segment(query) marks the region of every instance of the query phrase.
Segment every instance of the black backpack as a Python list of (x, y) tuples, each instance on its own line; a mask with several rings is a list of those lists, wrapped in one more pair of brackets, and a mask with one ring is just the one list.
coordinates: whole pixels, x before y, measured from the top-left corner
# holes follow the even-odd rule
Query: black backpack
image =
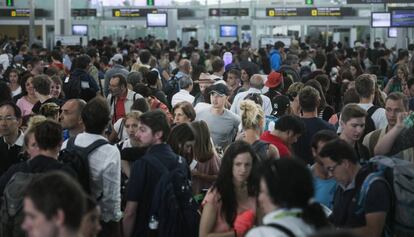
[(91, 88), (82, 88), (82, 78), (78, 76), (71, 75), (67, 77), (66, 77), (63, 83), (63, 84), (62, 88), (64, 93), (67, 100), (72, 99), (79, 99), (79, 98), (84, 100), (87, 102), (96, 96), (96, 92)]
[(189, 169), (184, 158), (178, 156), (178, 161), (177, 166), (172, 170), (168, 170), (156, 157), (146, 156), (143, 159), (156, 169), (161, 170), (162, 174), (159, 181), (156, 186), (154, 191), (154, 195), (151, 203), (150, 212), (149, 228), (156, 236), (161, 237), (177, 236), (184, 237), (194, 237), (198, 236), (199, 224), (200, 219), (199, 206), (193, 197), (192, 192)]
[(90, 181), (90, 170), (88, 157), (90, 153), (99, 147), (103, 145), (108, 144), (108, 141), (101, 139), (97, 140), (88, 146), (86, 147), (80, 147), (75, 145), (74, 142), (77, 136), (69, 138), (66, 148), (61, 151), (59, 155), (59, 160), (64, 164), (70, 168), (76, 173), (78, 181), (84, 190), (87, 194), (91, 194)]
[(66, 99), (75, 99), (80, 98), (81, 92), (81, 79), (78, 77), (71, 75), (66, 77), (63, 84), (63, 88), (62, 88), (65, 95)]
[(167, 99), (170, 104), (171, 104), (171, 102), (173, 95), (180, 91), (179, 80), (181, 79), (176, 77), (177, 76), (172, 76), (167, 82), (164, 88), (164, 91), (167, 96)]
[(27, 187), (31, 182), (35, 178), (41, 174), (30, 173), (30, 168), (28, 163), (27, 163), (25, 172), (16, 172), (8, 182), (5, 187), (3, 195), (1, 202), (0, 217), (0, 237), (11, 237), (9, 236), (17, 237), (24, 237), (25, 235), (24, 231), (21, 229), (21, 225), (24, 219), (23, 206), (24, 193)]
[(363, 135), (361, 137), (361, 142), (367, 134), (377, 129), (374, 122), (372, 118), (372, 116), (378, 108), (380, 108), (379, 106), (373, 105), (367, 110), (367, 114), (365, 122), (365, 126)]

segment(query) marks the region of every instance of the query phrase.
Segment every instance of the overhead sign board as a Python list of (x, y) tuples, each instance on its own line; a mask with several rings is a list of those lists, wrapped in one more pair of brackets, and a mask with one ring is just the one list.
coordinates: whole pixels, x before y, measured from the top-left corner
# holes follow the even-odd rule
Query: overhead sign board
[(249, 16), (249, 9), (247, 8), (210, 8), (209, 11), (209, 16)]
[(355, 16), (355, 12), (353, 8), (347, 7), (321, 7), (307, 8), (285, 7), (281, 7), (277, 8), (266, 8), (266, 16), (273, 17), (318, 17), (327, 16), (332, 17)]
[(71, 16), (74, 17), (96, 17), (97, 15), (97, 10), (95, 9), (89, 9), (85, 8), (87, 9), (71, 9)]
[(149, 13), (156, 13), (158, 12), (157, 9), (148, 9), (130, 8), (121, 8), (119, 9), (112, 9), (113, 17), (147, 17), (145, 16)]

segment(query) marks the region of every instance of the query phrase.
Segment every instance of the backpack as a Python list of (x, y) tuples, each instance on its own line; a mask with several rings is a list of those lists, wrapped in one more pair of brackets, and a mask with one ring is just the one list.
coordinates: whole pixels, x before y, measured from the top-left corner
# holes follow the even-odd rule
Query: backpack
[(84, 100), (87, 102), (96, 96), (97, 93), (91, 88), (82, 88), (82, 80), (79, 76), (75, 76), (72, 74), (64, 79), (62, 88), (64, 93), (67, 100), (72, 99), (79, 99), (79, 98)]
[(103, 145), (108, 144), (108, 141), (101, 139), (95, 141), (87, 147), (79, 147), (74, 144), (76, 137), (77, 136), (69, 138), (66, 148), (61, 151), (59, 155), (59, 160), (70, 168), (76, 173), (78, 181), (84, 190), (87, 194), (91, 194), (90, 181), (90, 171), (89, 162), (88, 158), (90, 153), (99, 147)]
[(380, 108), (379, 106), (373, 105), (367, 111), (367, 115), (365, 121), (365, 126), (363, 135), (361, 137), (361, 142), (367, 134), (377, 129), (374, 122), (372, 118), (372, 116), (378, 108)]
[(11, 237), (9, 236), (17, 237), (24, 237), (25, 235), (24, 231), (21, 229), (21, 225), (24, 219), (23, 206), (24, 193), (27, 187), (33, 179), (37, 177), (42, 174), (38, 174), (27, 172), (16, 172), (8, 182), (5, 187), (2, 199), (2, 203), (0, 211), (0, 237)]
[(179, 156), (178, 157), (178, 164), (173, 170), (169, 170), (155, 157), (145, 156), (143, 159), (157, 169), (163, 171), (160, 179), (155, 188), (153, 198), (151, 203), (150, 212), (149, 228), (153, 231), (156, 231), (156, 235), (159, 237), (177, 236), (184, 237), (194, 237), (198, 236), (200, 213), (198, 212), (199, 206), (193, 198), (189, 171), (185, 159)]
[(62, 88), (65, 95), (66, 99), (75, 99), (80, 98), (81, 92), (81, 79), (72, 75), (65, 77), (65, 79)]
[(251, 146), (252, 148), (256, 153), (259, 159), (259, 161), (263, 161), (268, 159), (268, 153), (267, 153), (269, 148), (269, 144), (270, 143), (266, 142), (260, 140), (256, 140)]
[(380, 180), (386, 183), (390, 191), (392, 191), (392, 207), (387, 219), (386, 227), (385, 228), (386, 236), (392, 236), (392, 231), (395, 234), (403, 234), (405, 236), (414, 236), (414, 186), (414, 163), (396, 158), (381, 156), (377, 156), (369, 160), (370, 164), (373, 168), (373, 172), (368, 175), (362, 184), (361, 189), (357, 197), (357, 212), (362, 212), (365, 208), (365, 200), (370, 186), (375, 180)]
[(177, 76), (172, 76), (167, 82), (164, 88), (164, 91), (167, 96), (167, 99), (170, 104), (171, 104), (171, 102), (173, 95), (180, 91), (179, 80), (181, 79), (176, 77)]

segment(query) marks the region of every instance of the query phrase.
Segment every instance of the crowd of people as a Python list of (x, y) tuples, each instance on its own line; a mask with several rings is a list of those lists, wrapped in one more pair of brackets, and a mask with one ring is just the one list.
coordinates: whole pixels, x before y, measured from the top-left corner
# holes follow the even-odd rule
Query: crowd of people
[(288, 49), (281, 41), (255, 51), (248, 43), (205, 44), (202, 49), (193, 38), (187, 45), (179, 47), (176, 41), (161, 40), (149, 36), (134, 40), (121, 40), (115, 45), (111, 39), (91, 40), (87, 47), (57, 45), (52, 51), (22, 42), (7, 40), (0, 49), (0, 237), (35, 236), (120, 236), (127, 237), (150, 236), (236, 236), (315, 236), (347, 236), (352, 237), (409, 236), (414, 233), (414, 223), (403, 231), (396, 227), (394, 217), (396, 200), (392, 184), (383, 178), (369, 179), (376, 171), (369, 162), (373, 156), (394, 156), (410, 164), (414, 161), (414, 117), (408, 112), (414, 109), (414, 44), (405, 49), (389, 49), (376, 41), (372, 49), (360, 43), (352, 49), (334, 41), (325, 47), (294, 40)]

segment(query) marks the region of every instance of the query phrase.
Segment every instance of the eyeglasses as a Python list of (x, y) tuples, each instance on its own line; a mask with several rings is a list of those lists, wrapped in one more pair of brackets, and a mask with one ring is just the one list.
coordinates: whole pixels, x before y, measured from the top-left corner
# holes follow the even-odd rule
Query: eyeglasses
[(0, 121), (4, 121), (3, 120), (7, 122), (8, 122), (18, 119), (14, 116), (6, 116), (4, 117), (0, 117)]
[(340, 163), (336, 163), (336, 164), (330, 167), (326, 167), (326, 170), (331, 173), (333, 173), (337, 167), (338, 165), (339, 167)]

